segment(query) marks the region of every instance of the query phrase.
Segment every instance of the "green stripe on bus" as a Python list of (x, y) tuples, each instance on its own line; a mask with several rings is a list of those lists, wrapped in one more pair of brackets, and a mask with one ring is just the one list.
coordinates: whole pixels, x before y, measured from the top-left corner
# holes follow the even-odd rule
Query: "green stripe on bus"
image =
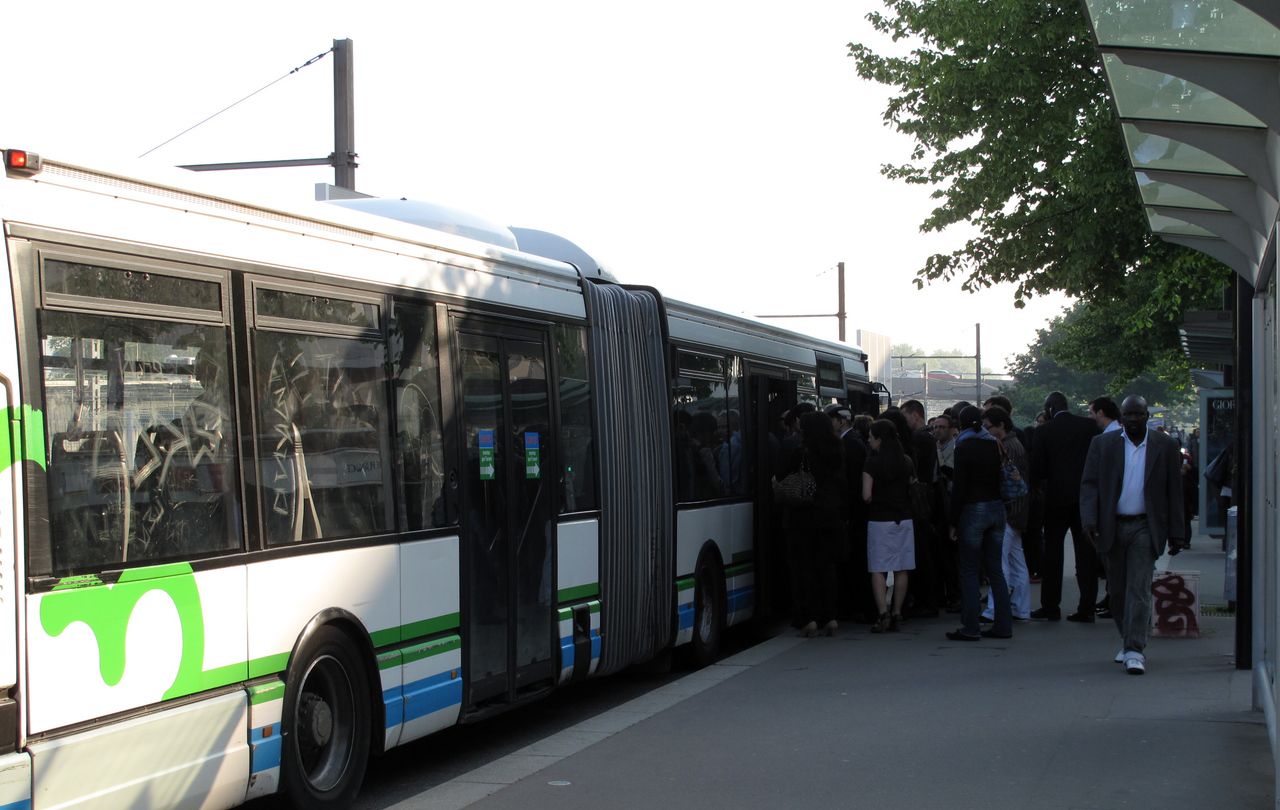
[(403, 656), (401, 650), (388, 651), (377, 655), (377, 665), (380, 670), (390, 669), (401, 665)]
[(250, 702), (252, 706), (276, 700), (282, 699), (285, 691), (285, 685), (281, 680), (276, 682), (267, 684), (262, 684), (249, 687)]
[(460, 614), (456, 612), (430, 619), (410, 623), (400, 628), (400, 640), (408, 640), (437, 633), (444, 631), (458, 628), (460, 623)]
[(579, 600), (588, 597), (596, 596), (600, 593), (598, 583), (590, 583), (588, 584), (562, 589), (557, 592), (557, 598), (559, 603), (564, 603)]
[(400, 641), (402, 628), (398, 626), (382, 630), (374, 631), (370, 632), (370, 641), (375, 648), (379, 648), (389, 646)]
[(695, 581), (694, 577), (690, 576), (676, 580), (676, 585), (677, 591), (692, 589), (695, 587)]
[(281, 673), (286, 669), (291, 654), (286, 652), (250, 660), (248, 664), (248, 677), (252, 678)]
[(751, 562), (738, 565), (734, 565), (725, 570), (725, 574), (726, 578), (740, 575), (751, 572), (754, 568), (754, 566)]
[(751, 561), (754, 557), (754, 552), (750, 550), (736, 552), (732, 555), (731, 564), (735, 565), (737, 564)]
[(413, 646), (403, 650), (403, 661), (406, 665), (410, 663), (450, 651), (460, 649), (461, 645), (461, 640), (459, 636), (451, 636), (445, 638)]

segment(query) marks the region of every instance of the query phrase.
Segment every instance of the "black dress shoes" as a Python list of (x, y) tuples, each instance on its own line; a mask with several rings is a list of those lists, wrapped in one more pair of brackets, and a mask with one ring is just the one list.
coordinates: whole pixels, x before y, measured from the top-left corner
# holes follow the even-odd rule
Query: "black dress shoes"
[(1059, 621), (1061, 618), (1061, 613), (1059, 609), (1038, 608), (1032, 611), (1030, 615), (1032, 619), (1038, 620)]
[(998, 633), (993, 629), (985, 629), (980, 632), (982, 637), (998, 639), (1012, 639), (1012, 633)]
[(1095, 614), (1081, 611), (1068, 615), (1067, 620), (1072, 622), (1085, 623), (1095, 623)]

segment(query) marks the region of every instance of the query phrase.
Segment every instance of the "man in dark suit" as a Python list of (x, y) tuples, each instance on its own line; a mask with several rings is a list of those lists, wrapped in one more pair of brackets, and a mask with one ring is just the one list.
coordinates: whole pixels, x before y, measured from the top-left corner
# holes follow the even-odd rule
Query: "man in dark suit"
[(1095, 539), (1099, 553), (1106, 556), (1112, 613), (1124, 644), (1114, 660), (1124, 664), (1127, 673), (1138, 675), (1145, 673), (1145, 647), (1151, 622), (1153, 569), (1167, 542), (1171, 555), (1189, 546), (1184, 526), (1180, 448), (1175, 440), (1160, 432), (1147, 430), (1148, 411), (1146, 401), (1140, 396), (1128, 396), (1120, 407), (1123, 431), (1107, 432), (1091, 442), (1081, 482), (1081, 516), (1086, 532)]
[(1043, 489), (1044, 503), (1041, 608), (1032, 612), (1032, 618), (1057, 621), (1061, 618), (1061, 608), (1065, 534), (1071, 530), (1076, 563), (1076, 579), (1081, 594), (1077, 610), (1068, 616), (1068, 621), (1095, 622), (1098, 579), (1097, 551), (1082, 530), (1079, 508), (1081, 475), (1092, 438), (1099, 433), (1095, 420), (1069, 413), (1066, 396), (1056, 390), (1046, 398), (1045, 405), (1048, 421), (1035, 431), (1031, 461), (1032, 480)]
[(848, 488), (846, 496), (847, 511), (847, 553), (839, 564), (839, 618), (851, 618), (858, 623), (870, 623), (878, 614), (867, 570), (867, 506), (862, 497), (862, 473), (868, 454), (867, 448), (856, 431), (852, 429), (852, 416), (848, 405), (838, 404), (826, 407), (825, 411), (832, 420), (834, 432), (841, 441)]

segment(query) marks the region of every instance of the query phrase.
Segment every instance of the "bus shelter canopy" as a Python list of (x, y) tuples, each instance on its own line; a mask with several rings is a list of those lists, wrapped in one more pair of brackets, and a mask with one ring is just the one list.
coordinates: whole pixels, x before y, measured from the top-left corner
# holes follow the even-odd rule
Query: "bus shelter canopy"
[(1191, 247), (1220, 260), (1256, 287), (1269, 240), (1274, 234), (1280, 194), (1280, 3), (1275, 0), (1084, 0), (1120, 123), (1128, 156), (1152, 233), (1168, 241)]

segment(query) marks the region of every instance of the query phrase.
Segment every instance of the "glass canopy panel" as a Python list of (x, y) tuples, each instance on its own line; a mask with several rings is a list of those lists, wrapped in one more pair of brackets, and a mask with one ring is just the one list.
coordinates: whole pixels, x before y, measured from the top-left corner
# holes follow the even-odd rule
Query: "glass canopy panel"
[(1263, 128), (1265, 124), (1238, 105), (1203, 87), (1175, 76), (1143, 68), (1126, 65), (1114, 54), (1103, 54), (1104, 65), (1121, 117), (1254, 127)]
[(1144, 204), (1174, 207), (1228, 211), (1226, 207), (1201, 194), (1171, 183), (1153, 180), (1144, 172), (1138, 171), (1136, 176)]
[(1182, 220), (1156, 212), (1148, 208), (1146, 212), (1151, 230), (1155, 234), (1159, 235), (1164, 234), (1218, 238), (1216, 234), (1200, 226)]
[(1123, 46), (1267, 56), (1280, 56), (1280, 30), (1233, 0), (1085, 0), (1099, 43), (1103, 46)]
[(1181, 171), (1238, 176), (1244, 176), (1241, 171), (1213, 155), (1196, 147), (1158, 135), (1144, 133), (1132, 124), (1122, 124), (1122, 130), (1134, 169)]

